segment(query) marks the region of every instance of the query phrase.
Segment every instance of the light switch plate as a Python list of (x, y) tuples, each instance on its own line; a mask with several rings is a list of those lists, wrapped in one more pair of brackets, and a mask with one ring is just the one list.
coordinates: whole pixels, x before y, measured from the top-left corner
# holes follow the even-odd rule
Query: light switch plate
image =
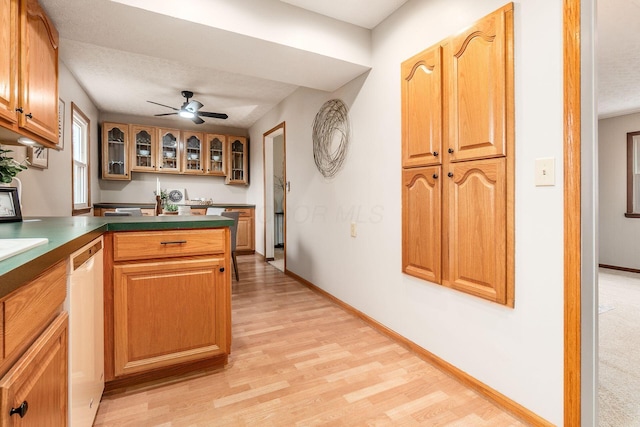
[(539, 158), (535, 160), (535, 186), (555, 186), (555, 158)]

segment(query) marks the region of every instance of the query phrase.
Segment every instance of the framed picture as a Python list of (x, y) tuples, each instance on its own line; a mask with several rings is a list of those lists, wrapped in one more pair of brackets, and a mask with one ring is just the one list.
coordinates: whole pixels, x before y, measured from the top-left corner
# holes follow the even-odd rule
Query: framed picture
[(17, 188), (13, 187), (0, 187), (0, 223), (5, 222), (17, 222), (22, 221), (22, 217), (18, 194)]
[(58, 123), (58, 129), (59, 135), (58, 150), (63, 150), (64, 144), (64, 136), (65, 108), (65, 104), (63, 100), (59, 98), (59, 102)]
[(27, 159), (31, 167), (42, 169), (48, 169), (48, 149), (44, 147), (38, 146), (28, 146), (27, 149)]

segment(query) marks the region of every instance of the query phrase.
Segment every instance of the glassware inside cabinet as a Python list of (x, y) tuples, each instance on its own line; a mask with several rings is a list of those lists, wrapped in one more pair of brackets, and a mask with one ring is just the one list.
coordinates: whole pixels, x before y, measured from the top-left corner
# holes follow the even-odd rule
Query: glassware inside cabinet
[(152, 146), (151, 135), (145, 130), (141, 130), (134, 135), (135, 151), (136, 154), (135, 159), (135, 166), (145, 168), (153, 168), (152, 155)]
[(223, 172), (223, 142), (219, 138), (215, 137), (210, 141), (209, 152), (209, 156), (211, 168), (209, 169), (213, 172)]
[(162, 168), (167, 169), (178, 169), (178, 138), (169, 131), (162, 136), (162, 151), (161, 155), (162, 161), (161, 160)]
[(188, 137), (186, 141), (186, 151), (185, 155), (186, 161), (186, 170), (198, 171), (202, 169), (201, 161), (202, 141), (197, 136), (193, 135)]
[(125, 132), (121, 129), (117, 127), (114, 127), (107, 132), (108, 155), (108, 163), (107, 167), (109, 175), (126, 175), (126, 162)]
[(232, 158), (232, 171), (231, 169), (232, 176), (232, 180), (242, 181), (244, 177), (244, 145), (240, 140), (235, 140), (232, 144), (232, 148), (231, 152)]

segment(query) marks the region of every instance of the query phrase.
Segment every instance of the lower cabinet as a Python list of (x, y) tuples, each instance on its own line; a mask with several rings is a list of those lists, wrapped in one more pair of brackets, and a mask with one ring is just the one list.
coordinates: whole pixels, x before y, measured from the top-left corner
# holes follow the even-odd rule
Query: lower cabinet
[(114, 266), (114, 296), (115, 376), (142, 372), (227, 353), (228, 348), (225, 329), (225, 286), (224, 257), (218, 258), (210, 258), (142, 263), (132, 263)]
[(2, 398), (0, 402), (0, 426), (29, 426), (38, 427), (49, 426), (54, 427), (67, 425), (67, 405), (68, 381), (67, 368), (68, 364), (67, 347), (68, 314), (64, 312), (58, 316), (14, 365), (0, 381), (0, 391)]
[(105, 237), (105, 261), (110, 267), (105, 270), (105, 365), (106, 388), (145, 379), (158, 378), (168, 375), (177, 366), (188, 369), (199, 364), (220, 365), (226, 362), (231, 343), (231, 287), (229, 243), (230, 233), (228, 227), (211, 229), (141, 231), (108, 233)]
[(240, 213), (237, 230), (236, 251), (240, 254), (253, 254), (255, 251), (255, 209), (233, 208), (227, 208), (226, 211), (233, 212), (238, 212)]

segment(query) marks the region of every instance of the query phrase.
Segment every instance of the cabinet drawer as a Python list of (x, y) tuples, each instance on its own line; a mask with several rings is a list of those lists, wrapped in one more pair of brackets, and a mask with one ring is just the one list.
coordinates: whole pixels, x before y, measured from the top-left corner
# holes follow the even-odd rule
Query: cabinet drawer
[(225, 229), (221, 229), (162, 231), (119, 233), (114, 233), (114, 261), (191, 256), (225, 252)]
[(5, 345), (5, 358), (29, 341), (44, 329), (63, 303), (66, 296), (66, 262), (60, 262), (36, 279), (32, 283), (21, 288), (12, 294), (4, 301), (5, 321), (4, 335)]
[(247, 208), (248, 209), (236, 208), (228, 208), (224, 211), (231, 212), (238, 212), (240, 213), (239, 217), (252, 217), (253, 215), (253, 209)]

